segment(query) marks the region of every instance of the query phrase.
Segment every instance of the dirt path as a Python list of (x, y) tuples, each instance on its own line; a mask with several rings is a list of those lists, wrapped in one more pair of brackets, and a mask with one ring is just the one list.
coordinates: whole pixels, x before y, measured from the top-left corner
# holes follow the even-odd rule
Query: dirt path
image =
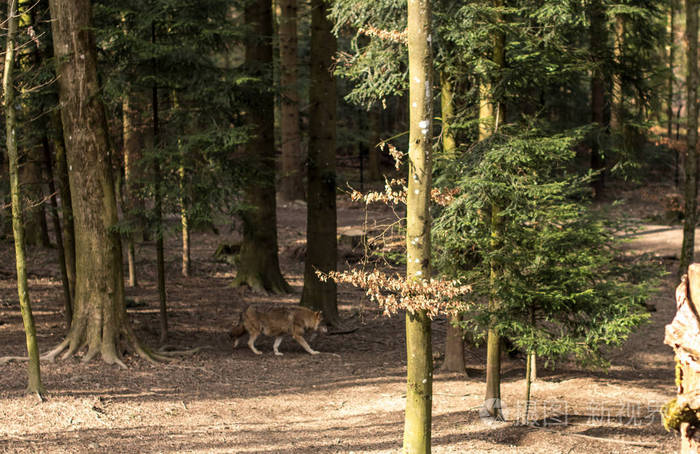
[[(195, 277), (184, 280), (178, 276), (177, 240), (169, 240), (168, 289), (172, 342), (177, 347), (207, 346), (195, 356), (155, 366), (133, 357), (127, 357), (128, 370), (75, 360), (42, 364), (43, 379), (50, 393), (46, 403), (24, 396), (24, 364), (0, 365), (0, 452), (17, 453), (244, 453), (391, 453), (400, 450), (403, 426), (405, 356), (402, 318), (384, 319), (356, 290), (340, 289), (341, 312), (348, 325), (361, 327), (351, 335), (319, 337), (311, 344), (324, 353), (311, 357), (289, 339), (281, 344), (282, 358), (271, 354), (272, 343), (268, 338), (258, 343), (265, 354), (258, 358), (245, 347), (232, 350), (228, 332), (232, 310), (245, 302), (296, 303), (301, 289), (303, 265), (298, 256), (303, 245), (304, 207), (295, 205), (279, 208), (282, 267), (296, 293), (280, 299), (228, 288), (234, 273), (230, 266), (211, 257), (218, 243), (232, 235), (196, 234), (193, 243)], [(608, 371), (584, 371), (561, 363), (553, 370), (540, 365), (540, 378), (534, 385), (531, 418), (539, 422), (539, 427), (519, 425), (514, 422), (523, 415), (524, 365), (520, 360), (505, 362), (502, 391), (507, 422), (491, 424), (478, 418), (484, 390), (484, 351), (473, 347), (467, 353), (469, 378), (436, 372), (434, 391), (433, 453), (675, 453), (677, 439), (661, 427), (657, 409), (674, 395), (672, 351), (662, 343), (664, 326), (675, 314), (671, 277), (654, 302), (658, 310), (622, 349), (611, 352), (612, 366)], [(40, 345), (43, 351), (57, 343), (63, 334), (58, 271), (54, 263), (54, 251), (31, 250), (30, 277)], [(22, 354), (24, 347), (15, 286), (11, 242), (0, 243), (0, 356)], [(128, 290), (128, 297), (146, 305), (129, 311), (138, 334), (150, 345), (157, 344), (157, 293), (154, 286), (153, 247), (141, 247), (138, 265), (143, 287)], [(676, 231), (645, 234), (629, 246), (671, 255), (659, 245), (678, 236)], [(351, 226), (362, 223), (363, 211), (341, 204), (340, 225)], [(446, 325), (443, 319), (434, 322), (434, 355), (440, 355)], [(390, 212), (375, 213), (382, 219), (390, 219)]]

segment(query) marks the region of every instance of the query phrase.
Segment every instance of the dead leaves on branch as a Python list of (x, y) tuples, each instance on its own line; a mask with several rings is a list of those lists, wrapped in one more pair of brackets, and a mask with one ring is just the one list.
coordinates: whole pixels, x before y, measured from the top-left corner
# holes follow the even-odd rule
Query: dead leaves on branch
[(369, 271), (358, 269), (354, 269), (343, 272), (330, 272), (326, 274), (319, 271), (315, 272), (321, 281), (333, 280), (338, 283), (345, 283), (363, 289), (370, 300), (376, 302), (383, 310), (384, 315), (389, 316), (401, 310), (413, 313), (424, 310), (431, 319), (443, 314), (453, 315), (466, 309), (462, 297), (471, 291), (471, 286), (465, 285), (453, 280), (438, 279), (434, 278), (429, 280), (409, 279), (398, 274), (391, 276), (376, 269)]

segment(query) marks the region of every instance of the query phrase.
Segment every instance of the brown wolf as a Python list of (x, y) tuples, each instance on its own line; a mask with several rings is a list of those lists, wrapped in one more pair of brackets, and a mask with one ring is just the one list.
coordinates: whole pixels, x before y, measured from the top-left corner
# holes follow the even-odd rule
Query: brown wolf
[(320, 324), (322, 317), (321, 312), (316, 312), (301, 306), (275, 306), (271, 307), (255, 306), (250, 306), (235, 318), (233, 325), (234, 348), (238, 345), (240, 338), (247, 332), (249, 336), (248, 345), (255, 354), (262, 354), (253, 344), (260, 334), (275, 337), (273, 348), (275, 355), (282, 356), (278, 349), (284, 334), (291, 335), (307, 352), (313, 355), (319, 353), (310, 347), (303, 336), (306, 330), (326, 332), (326, 327)]

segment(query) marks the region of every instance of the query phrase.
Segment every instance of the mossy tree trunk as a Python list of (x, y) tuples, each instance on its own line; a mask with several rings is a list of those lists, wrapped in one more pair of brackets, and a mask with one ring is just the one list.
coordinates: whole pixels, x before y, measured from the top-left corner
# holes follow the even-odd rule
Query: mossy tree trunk
[(17, 0), (8, 0), (8, 26), (3, 81), (4, 102), (7, 148), (9, 163), (10, 185), (12, 208), (12, 225), (14, 238), (17, 278), (17, 286), (20, 306), (23, 322), (29, 359), (28, 368), (28, 384), (27, 391), (42, 396), (44, 391), (41, 379), (39, 359), (39, 352), (37, 344), (35, 327), (29, 295), (26, 269), (22, 199), (19, 178), (19, 159), (16, 135), (17, 123), (15, 103), (14, 74), (16, 41), (18, 24)]
[[(281, 116), (280, 120), (282, 157), (280, 183), (280, 195), (283, 200), (304, 200), (305, 196), (304, 189), (304, 157), (302, 151), (299, 124), (299, 96), (297, 60), (298, 39), (297, 34), (297, 0), (278, 0), (277, 4), (280, 10), (279, 27), (278, 26), (281, 94)], [(312, 50), (312, 59), (314, 54)]]
[(323, 312), (324, 321), (332, 325), (338, 326), (337, 287), (334, 281), (330, 279), (322, 282), (316, 274), (316, 270), (326, 273), (337, 269), (336, 175), (336, 85), (332, 70), (333, 60), (336, 50), (336, 40), (331, 30), (332, 26), (327, 17), (327, 3), (323, 0), (312, 0), (311, 69), (308, 167), (307, 244), (303, 291), (301, 301), (302, 305)]
[(274, 97), (269, 88), (270, 72), (272, 64), (272, 19), (271, 2), (263, 1), (250, 3), (245, 9), (245, 22), (251, 32), (251, 38), (246, 45), (245, 64), (259, 79), (258, 83), (259, 91), (254, 97), (249, 98), (249, 121), (252, 126), (252, 137), (246, 146), (246, 153), (249, 158), (250, 180), (244, 191), (244, 207), (241, 213), (243, 228), (243, 239), (239, 256), (239, 268), (232, 286), (248, 286), (254, 289), (276, 293), (287, 293), (291, 289), (282, 276), (279, 265), (276, 214), (274, 127)]
[[(590, 25), (589, 29), (590, 37), (590, 51), (593, 66), (592, 70), (590, 92), (591, 90), (591, 119), (601, 131), (605, 128), (605, 88), (606, 82), (603, 67), (606, 57), (607, 35), (606, 21), (604, 5), (601, 0), (592, 0), (589, 5)], [(600, 199), (603, 195), (605, 184), (605, 160), (600, 148), (600, 132), (591, 137), (590, 166), (591, 170), (598, 172), (592, 183), (595, 198)]]
[[(408, 2), (408, 18), (409, 92), (409, 167), (407, 201), (407, 230), (406, 234), (407, 264), (407, 280), (429, 280), (431, 276), (430, 244), (431, 221), (429, 208), (431, 187), (432, 157), (433, 83), (432, 79), (433, 69), (432, 52), (431, 5), (429, 0)], [(406, 313), (407, 379), (407, 388), (403, 448), (406, 453), (431, 453), (432, 390), (433, 363), (432, 358), (431, 322), (424, 310)]]
[(154, 358), (141, 347), (131, 329), (126, 316), (123, 283), (121, 246), (119, 234), (111, 229), (117, 222), (117, 208), (108, 149), (108, 143), (104, 110), (100, 99), (96, 67), (96, 49), (92, 25), (92, 6), (89, 0), (50, 0), (54, 54), (56, 58), (61, 115), (66, 147), (74, 215), (76, 258), (76, 279), (73, 322), (65, 340), (45, 356), (51, 360), (66, 349), (64, 357), (70, 356), (84, 346), (88, 349), (82, 361), (89, 361), (99, 354), (106, 363), (122, 365), (120, 341), (125, 339), (133, 349), (149, 359)]
[(683, 275), (694, 258), (695, 231), (697, 219), (696, 211), (697, 207), (698, 179), (697, 181), (698, 163), (697, 141), (698, 137), (698, 107), (697, 94), (699, 78), (698, 73), (698, 0), (686, 0), (686, 26), (684, 38), (687, 55), (686, 101), (687, 105), (687, 156), (685, 162), (685, 182), (684, 197), (685, 201), (683, 238), (679, 268), (679, 276)]

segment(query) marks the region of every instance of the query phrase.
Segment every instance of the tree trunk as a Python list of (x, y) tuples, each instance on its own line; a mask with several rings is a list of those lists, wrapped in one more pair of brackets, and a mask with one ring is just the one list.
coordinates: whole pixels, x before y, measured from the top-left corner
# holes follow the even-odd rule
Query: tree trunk
[(144, 126), (142, 118), (141, 109), (146, 105), (141, 96), (134, 93), (127, 93), (122, 104), (123, 116), (123, 150), (126, 205), (123, 211), (130, 221), (130, 231), (126, 239), (127, 245), (128, 283), (130, 287), (138, 287), (138, 280), (136, 274), (136, 267), (135, 246), (136, 238), (142, 235), (144, 227), (143, 217), (145, 212), (145, 202), (140, 193), (145, 178), (141, 169), (142, 150), (145, 145), (144, 132)]
[(249, 102), (249, 118), (253, 136), (245, 147), (249, 160), (251, 179), (247, 185), (244, 198), (245, 207), (241, 214), (243, 226), (243, 239), (239, 256), (239, 269), (232, 286), (246, 285), (254, 289), (277, 293), (289, 292), (290, 288), (281, 274), (278, 257), (275, 181), (274, 111), (274, 97), (265, 81), (270, 79), (266, 67), (272, 64), (272, 49), (270, 37), (272, 36), (272, 20), (271, 5), (269, 1), (250, 3), (245, 10), (245, 21), (253, 36), (246, 46), (245, 66), (258, 73), (260, 91)]
[[(500, 393), (501, 371), (501, 342), (500, 335), (493, 326), (489, 326), (487, 333), (486, 391), (484, 401), (484, 410), (487, 416), (502, 421)], [(494, 98), (490, 86), (488, 92), (482, 91), (482, 96), (487, 95), (487, 99), (481, 99), (480, 118), (480, 125), (483, 125), (481, 115), (490, 113), (493, 118), (492, 123), (480, 128), (480, 140), (484, 139), (498, 130), (499, 124), (504, 118), (504, 105)], [(501, 207), (495, 202), (490, 207), (490, 218), (485, 219), (490, 226), (491, 234), (491, 244), (492, 250), (499, 248), (502, 235), (503, 222), (501, 218)], [(494, 34), (493, 60), (498, 72), (505, 66), (505, 35), (497, 30)], [(490, 264), (492, 283), (499, 279), (500, 268), (498, 264), (494, 262)], [(495, 310), (499, 304), (497, 295), (492, 294), (489, 299), (489, 310)], [(503, 7), (503, 0), (494, 0), (494, 7)]]
[[(606, 52), (605, 48), (607, 41), (606, 22), (604, 7), (601, 0), (592, 0), (589, 7), (590, 21), (590, 49), (593, 66), (591, 81), (591, 114), (592, 122), (596, 124), (601, 132), (605, 127), (605, 118), (604, 114), (605, 100), (605, 81), (603, 67)], [(591, 140), (591, 157), (590, 166), (592, 171), (599, 172), (592, 182), (592, 186), (594, 193), (594, 198), (600, 199), (603, 194), (605, 183), (605, 162), (600, 150), (599, 131)]]
[(622, 67), (623, 63), (624, 51), (625, 20), (622, 14), (617, 14), (615, 22), (614, 58), (617, 64), (617, 69), (613, 72), (612, 94), (611, 98), (612, 103), (611, 110), (610, 127), (612, 132), (621, 136), (624, 136), (624, 113), (623, 84), (622, 75), (623, 71)]
[(46, 247), (50, 246), (44, 209), (42, 185), (43, 181), (41, 169), (41, 160), (38, 155), (38, 148), (32, 145), (28, 145), (24, 151), (24, 158), (20, 164), (19, 169), (19, 176), (23, 190), (24, 197), (27, 199), (28, 205), (25, 210), (24, 216), (26, 239), (26, 244), (36, 246), (40, 245)]
[(335, 327), (338, 323), (337, 296), (336, 283), (331, 279), (322, 282), (316, 274), (317, 270), (326, 273), (337, 269), (336, 179), (336, 85), (332, 70), (333, 60), (336, 50), (336, 41), (331, 31), (332, 25), (327, 18), (327, 6), (324, 0), (312, 0), (311, 69), (308, 168), (307, 243), (303, 291), (300, 304), (315, 310), (321, 310), (325, 321)]
[(459, 325), (461, 318), (458, 314), (449, 318), (448, 323), (445, 341), (445, 360), (442, 366), (442, 370), (448, 372), (455, 372), (466, 373), (464, 357), (464, 347), (463, 330)]
[[(454, 106), (453, 102), (454, 94), (454, 89), (447, 75), (443, 72), (440, 73), (441, 99), (442, 137), (442, 159), (454, 159), (456, 156), (456, 140), (451, 126), (454, 120)], [(465, 373), (463, 329), (459, 325), (461, 318), (459, 315), (451, 316), (448, 322), (445, 344), (445, 360), (442, 366), (443, 371)]]
[(58, 205), (56, 201), (56, 189), (54, 181), (53, 172), (54, 167), (48, 138), (45, 134), (42, 139), (46, 171), (48, 178), (50, 197), (50, 213), (56, 238), (58, 259), (60, 268), (64, 295), (64, 302), (66, 325), (69, 329), (73, 317), (71, 288), (68, 276), (64, 245), (63, 242), (61, 225), (58, 212)]
[(687, 54), (687, 156), (685, 162), (685, 209), (683, 238), (679, 269), (679, 277), (685, 273), (689, 264), (694, 261), (694, 247), (695, 237), (698, 183), (697, 179), (698, 165), (697, 140), (698, 136), (698, 114), (697, 93), (699, 80), (698, 75), (698, 0), (686, 0), (686, 18), (685, 43)]
[[(180, 197), (181, 225), (182, 248), (181, 261), (181, 273), (183, 277), (189, 277), (191, 273), (190, 237), (190, 232), (188, 204), (189, 198), (187, 192), (188, 186), (186, 180), (186, 171), (184, 163), (182, 163), (178, 170)], [(181, 159), (184, 159), (184, 155), (181, 154)]]
[(681, 281), (676, 290), (676, 297), (677, 313), (670, 325), (666, 325), (664, 343), (674, 348), (676, 364), (675, 371), (677, 390), (677, 397), (663, 407), (662, 412), (664, 425), (668, 430), (672, 429), (681, 432), (681, 454), (697, 453), (700, 447), (700, 440), (697, 433), (697, 428), (700, 424), (700, 397), (700, 364), (698, 360), (700, 356), (700, 320), (698, 316), (700, 310), (700, 264), (694, 263), (688, 268), (688, 274), (682, 276)]
[(28, 290), (25, 253), (22, 199), (20, 189), (18, 166), (18, 151), (16, 137), (16, 130), (17, 124), (15, 104), (14, 75), (16, 38), (18, 26), (17, 0), (8, 0), (8, 27), (3, 82), (7, 148), (9, 163), (10, 186), (12, 205), (12, 223), (14, 239), (17, 277), (17, 286), (20, 306), (23, 322), (29, 359), (28, 368), (28, 384), (27, 391), (42, 396), (44, 390), (41, 380), (39, 357), (35, 327)]
[(69, 180), (67, 160), (60, 115), (60, 111), (57, 108), (51, 115), (51, 125), (54, 130), (53, 141), (53, 145), (55, 156), (55, 175), (61, 200), (62, 226), (62, 236), (64, 251), (67, 278), (68, 278), (71, 300), (73, 303), (75, 298), (76, 270), (75, 235), (72, 204)]
[[(673, 109), (674, 91), (675, 76), (674, 72), (675, 68), (675, 30), (676, 0), (670, 0), (669, 5), (667, 29), (667, 38), (668, 42), (667, 46), (668, 66), (669, 70), (668, 77), (668, 82), (666, 106), (667, 108), (667, 135), (670, 141), (673, 134), (673, 121), (674, 113)], [(676, 171), (677, 173), (678, 156), (676, 156)], [(677, 180), (675, 185), (678, 185)]]
[(377, 107), (370, 109), (369, 116), (370, 137), (368, 145), (368, 153), (367, 176), (368, 181), (378, 181), (382, 178), (380, 159), (380, 150), (378, 146), (381, 140), (382, 123), (381, 118), (382, 111)]
[(277, 0), (281, 12), (278, 33), (279, 38), (281, 105), (281, 116), (280, 120), (281, 134), (282, 161), (280, 183), (280, 195), (283, 200), (304, 200), (304, 159), (301, 147), (299, 124), (299, 97), (297, 61), (297, 0)]
[(52, 35), (57, 71), (63, 130), (67, 148), (67, 157), (74, 211), (76, 250), (76, 279), (73, 322), (65, 340), (45, 356), (52, 359), (67, 348), (64, 358), (86, 345), (88, 350), (82, 361), (88, 361), (99, 354), (105, 362), (118, 364), (125, 367), (121, 359), (120, 338), (125, 338), (136, 351), (148, 358), (153, 358), (138, 344), (126, 317), (123, 283), (121, 245), (119, 235), (111, 229), (117, 222), (117, 211), (107, 139), (106, 123), (97, 80), (95, 40), (92, 31), (92, 9), (90, 0), (50, 0)]
[[(159, 299), (160, 325), (160, 344), (164, 345), (167, 340), (168, 334), (167, 308), (166, 297), (164, 252), (163, 210), (162, 207), (161, 172), (160, 161), (161, 155), (154, 162), (153, 170), (154, 186), (154, 209), (157, 261), (157, 280)], [(152, 104), (153, 138), (154, 148), (158, 149), (160, 144), (159, 103), (157, 86), (154, 82), (152, 89)], [(155, 22), (151, 22), (151, 41), (155, 46), (156, 40), (156, 29)], [(155, 78), (157, 71), (157, 67), (154, 59), (153, 64), (153, 73)]]
[[(433, 66), (431, 44), (432, 40), (430, 0), (408, 2), (408, 12), (409, 96), (410, 113), (409, 140), (409, 167), (407, 201), (407, 230), (406, 234), (407, 264), (407, 280), (429, 280), (431, 276), (430, 253), (431, 249), (430, 238), (431, 221), (429, 208), (431, 187), (432, 157), (432, 128), (433, 110), (432, 80)], [(429, 453), (431, 449), (431, 431), (432, 375), (433, 369), (431, 331), (431, 323), (424, 310), (406, 313), (407, 386), (403, 449), (405, 453)]]

